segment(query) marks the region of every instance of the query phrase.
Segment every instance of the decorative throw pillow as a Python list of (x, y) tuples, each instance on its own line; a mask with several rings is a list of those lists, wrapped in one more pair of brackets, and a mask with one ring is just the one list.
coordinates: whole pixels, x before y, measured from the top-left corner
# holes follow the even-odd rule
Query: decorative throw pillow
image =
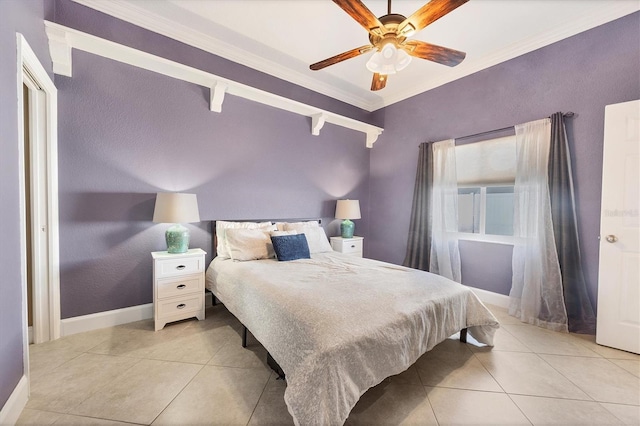
[(308, 243), (309, 249), (311, 254), (318, 253), (329, 252), (333, 251), (325, 232), (322, 227), (306, 227), (299, 231), (305, 234)]
[(216, 221), (216, 228), (217, 248), (216, 246), (217, 257), (224, 258), (231, 258), (227, 245), (225, 233), (227, 229), (245, 229), (268, 228), (273, 226), (271, 222), (240, 222), (220, 221)]
[(274, 254), (273, 246), (270, 237), (268, 228), (247, 229), (237, 228), (226, 229), (226, 236), (227, 246), (232, 260), (244, 261), (273, 258)]
[(281, 223), (282, 227), (278, 226), (278, 230), (283, 230), (287, 231), (292, 230), (296, 230), (301, 231), (303, 228), (310, 227), (318, 228), (320, 225), (318, 221), (314, 220), (315, 221), (292, 222), (287, 222)]
[(299, 259), (310, 259), (310, 253), (306, 237), (302, 234), (296, 234), (294, 235), (272, 236), (271, 238), (276, 256), (279, 261), (289, 261)]

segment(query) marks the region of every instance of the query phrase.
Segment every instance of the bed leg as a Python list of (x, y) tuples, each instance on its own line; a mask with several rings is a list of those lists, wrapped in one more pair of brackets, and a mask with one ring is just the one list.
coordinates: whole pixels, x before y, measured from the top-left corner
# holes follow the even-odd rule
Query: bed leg
[(464, 328), (460, 330), (460, 340), (462, 343), (466, 343), (467, 341), (467, 328)]
[(247, 330), (246, 326), (243, 326), (242, 343), (242, 347), (245, 348), (247, 347)]

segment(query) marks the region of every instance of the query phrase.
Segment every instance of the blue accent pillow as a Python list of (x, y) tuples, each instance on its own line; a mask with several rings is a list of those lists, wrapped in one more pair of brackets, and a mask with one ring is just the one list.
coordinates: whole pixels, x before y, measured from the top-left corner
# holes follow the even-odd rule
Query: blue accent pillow
[(289, 261), (299, 259), (310, 259), (310, 253), (307, 240), (304, 234), (297, 234), (295, 235), (271, 236), (271, 240), (273, 244), (274, 250), (278, 261)]

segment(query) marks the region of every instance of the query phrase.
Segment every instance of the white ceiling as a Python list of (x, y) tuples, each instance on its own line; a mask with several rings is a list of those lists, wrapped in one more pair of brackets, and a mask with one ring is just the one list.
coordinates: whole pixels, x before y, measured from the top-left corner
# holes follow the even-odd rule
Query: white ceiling
[[(410, 38), (421, 40), (466, 52), (466, 59), (454, 68), (415, 58), (405, 70), (390, 76), (385, 89), (375, 92), (369, 91), (372, 75), (364, 66), (372, 52), (317, 71), (309, 71), (309, 65), (334, 55), (369, 43), (367, 32), (345, 12), (330, 0), (73, 0), (82, 4), (228, 59), (364, 109), (372, 111), (391, 104), (639, 10), (640, 0), (471, 0)], [(394, 0), (391, 12), (408, 16), (421, 7), (427, 0)], [(378, 17), (387, 13), (387, 0), (364, 0), (365, 5)]]

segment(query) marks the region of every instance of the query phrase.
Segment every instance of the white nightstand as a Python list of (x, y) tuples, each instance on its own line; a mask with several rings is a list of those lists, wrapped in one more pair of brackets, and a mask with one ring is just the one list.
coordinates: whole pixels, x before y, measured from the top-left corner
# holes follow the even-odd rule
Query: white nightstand
[(358, 257), (363, 257), (363, 241), (364, 237), (353, 236), (355, 237), (350, 238), (334, 237), (330, 237), (331, 245), (333, 250), (339, 252), (353, 256)]
[(167, 323), (196, 316), (200, 320), (205, 320), (204, 297), (205, 265), (205, 256), (206, 252), (200, 249), (190, 249), (186, 253), (176, 254), (171, 254), (166, 251), (152, 252), (153, 262), (153, 274), (154, 290), (153, 294), (155, 329), (157, 331), (163, 328)]

